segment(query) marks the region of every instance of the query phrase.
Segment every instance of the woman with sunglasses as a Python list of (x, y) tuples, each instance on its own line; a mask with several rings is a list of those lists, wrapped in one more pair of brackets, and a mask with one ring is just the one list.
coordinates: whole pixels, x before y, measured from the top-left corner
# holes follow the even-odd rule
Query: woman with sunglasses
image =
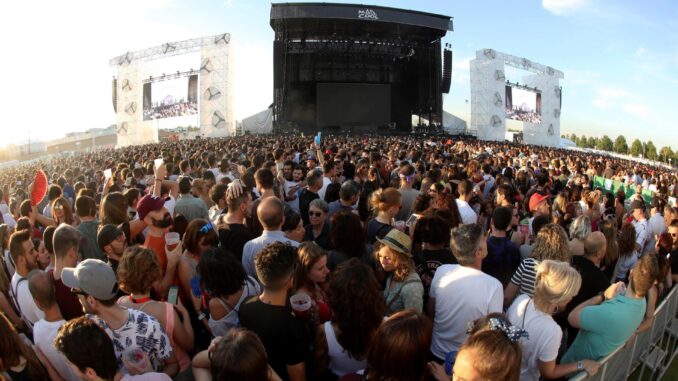
[(319, 245), (323, 250), (330, 250), (330, 225), (327, 217), (329, 213), (329, 206), (324, 200), (316, 199), (309, 204), (309, 216), (310, 224), (306, 225), (306, 231), (302, 241), (312, 241)]
[(192, 305), (195, 311), (200, 311), (202, 307), (199, 279), (197, 275), (197, 266), (203, 253), (218, 246), (219, 242), (218, 236), (211, 222), (204, 219), (194, 219), (188, 225), (184, 234), (183, 239), (184, 251), (180, 259), (177, 267), (180, 284), (180, 297), (187, 305)]
[(66, 223), (67, 224), (75, 227), (77, 225), (73, 216), (72, 209), (68, 201), (63, 197), (59, 197), (53, 202), (51, 210), (52, 215), (56, 226), (62, 223)]

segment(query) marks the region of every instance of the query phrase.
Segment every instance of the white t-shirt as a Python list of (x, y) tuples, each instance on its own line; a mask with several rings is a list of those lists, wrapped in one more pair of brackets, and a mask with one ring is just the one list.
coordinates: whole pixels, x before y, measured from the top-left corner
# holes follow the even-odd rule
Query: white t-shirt
[(44, 317), (44, 313), (38, 308), (33, 299), (28, 287), (28, 280), (15, 272), (11, 280), (11, 292), (16, 296), (19, 309), (23, 320), (32, 328), (35, 323)]
[(166, 201), (165, 200), (164, 207), (167, 209), (171, 216), (175, 215), (174, 214), (174, 210), (176, 203), (175, 199), (171, 196), (170, 195)]
[(325, 193), (328, 185), (332, 183), (331, 179), (325, 176), (323, 176), (323, 183), (322, 187), (318, 192), (319, 198), (323, 200), (325, 200)]
[(134, 376), (127, 374), (123, 375), (120, 381), (170, 381), (172, 380), (167, 374), (163, 373), (152, 372), (148, 372), (140, 375), (134, 375)]
[[(299, 199), (298, 194), (295, 199), (290, 201), (286, 201), (286, 202), (294, 211), (298, 213), (300, 212), (299, 205)], [(291, 187), (295, 186), (299, 184), (299, 182), (285, 180), (284, 184), (284, 188), (285, 196), (288, 196), (288, 193)]]
[(647, 242), (648, 242), (648, 237), (649, 233), (648, 222), (645, 218), (641, 221), (633, 221), (633, 225), (636, 231), (636, 242), (640, 247), (639, 253), (643, 253)]
[(57, 335), (58, 330), (66, 321), (62, 319), (54, 322), (49, 322), (43, 319), (42, 319), (35, 323), (33, 330), (34, 341), (36, 345), (48, 359), (50, 363), (57, 371), (61, 377), (68, 381), (76, 381), (81, 380), (70, 368), (64, 355), (57, 350), (54, 345), (54, 340)]
[(463, 225), (470, 224), (476, 224), (478, 220), (478, 217), (475, 211), (470, 206), (467, 202), (456, 198), (456, 201), (459, 211), (462, 222)]
[(529, 338), (522, 338), (520, 343), (522, 348), (521, 375), (520, 380), (525, 381), (538, 381), (540, 377), (539, 365), (539, 361), (548, 362), (556, 359), (561, 342), (562, 336), (562, 330), (555, 322), (551, 316), (536, 309), (534, 303), (528, 295), (523, 294), (516, 298), (508, 310), (508, 318), (512, 325), (527, 331)]
[(660, 213), (656, 213), (651, 216), (648, 222), (648, 226), (647, 243), (645, 244), (644, 251), (645, 254), (654, 252), (656, 243), (655, 237), (665, 232), (666, 230), (665, 222), (663, 217)]
[(435, 312), (431, 350), (434, 355), (441, 359), (445, 358), (447, 353), (451, 351), (457, 351), (467, 338), (468, 323), (493, 312), (502, 312), (503, 302), (503, 289), (501, 283), (493, 277), (473, 268), (454, 264), (456, 265), (443, 265), (437, 268), (430, 287), (429, 296), (435, 299)]

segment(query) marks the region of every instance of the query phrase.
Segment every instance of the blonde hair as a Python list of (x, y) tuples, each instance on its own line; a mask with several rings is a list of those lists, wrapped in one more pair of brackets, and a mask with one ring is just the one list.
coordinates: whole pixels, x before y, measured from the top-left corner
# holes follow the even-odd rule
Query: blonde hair
[(408, 256), (398, 251), (392, 249), (388, 246), (384, 245), (377, 241), (374, 247), (374, 256), (377, 262), (379, 262), (379, 254), (381, 250), (385, 248), (387, 250), (391, 253), (395, 263), (395, 268), (393, 271), (393, 280), (401, 282), (405, 280), (409, 275), (413, 271), (415, 271), (415, 266), (413, 260)]
[(584, 240), (591, 232), (591, 221), (588, 216), (582, 215), (584, 216), (577, 217), (572, 223), (569, 230), (571, 239), (575, 239)]
[(534, 299), (535, 307), (543, 312), (549, 313), (550, 306), (554, 304), (559, 304), (575, 296), (579, 291), (582, 281), (581, 276), (575, 269), (565, 262), (550, 260), (544, 260), (538, 265), (537, 270), (536, 284), (534, 292)]
[(550, 223), (542, 227), (539, 231), (533, 245), (532, 257), (538, 260), (555, 260), (565, 262), (570, 262), (571, 256), (570, 250), (568, 244), (568, 239), (565, 230), (559, 225)]
[(370, 203), (373, 208), (379, 211), (385, 211), (392, 207), (399, 206), (401, 202), (401, 194), (397, 189), (389, 187), (390, 188), (381, 189), (374, 191), (371, 196)]

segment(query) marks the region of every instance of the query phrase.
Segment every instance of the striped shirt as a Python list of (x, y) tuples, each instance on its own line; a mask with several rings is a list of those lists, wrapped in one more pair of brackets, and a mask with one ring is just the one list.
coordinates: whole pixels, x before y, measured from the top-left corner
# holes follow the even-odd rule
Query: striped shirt
[(519, 294), (526, 294), (532, 297), (534, 292), (536, 281), (536, 269), (539, 264), (539, 261), (533, 258), (527, 258), (522, 261), (511, 279), (511, 283), (512, 283), (520, 287)]

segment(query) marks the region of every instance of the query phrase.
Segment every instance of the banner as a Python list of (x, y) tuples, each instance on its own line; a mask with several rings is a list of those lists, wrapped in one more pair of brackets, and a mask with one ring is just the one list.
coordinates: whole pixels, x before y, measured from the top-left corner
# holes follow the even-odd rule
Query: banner
[[(635, 186), (625, 186), (623, 182), (617, 181), (613, 181), (610, 179), (606, 179), (603, 177), (598, 176), (594, 176), (593, 185), (593, 189), (600, 189), (604, 191), (604, 193), (612, 193), (616, 194), (620, 189), (623, 191), (627, 199), (636, 193)], [(641, 194), (646, 203), (650, 203), (653, 196), (653, 192), (649, 190), (644, 189)]]

